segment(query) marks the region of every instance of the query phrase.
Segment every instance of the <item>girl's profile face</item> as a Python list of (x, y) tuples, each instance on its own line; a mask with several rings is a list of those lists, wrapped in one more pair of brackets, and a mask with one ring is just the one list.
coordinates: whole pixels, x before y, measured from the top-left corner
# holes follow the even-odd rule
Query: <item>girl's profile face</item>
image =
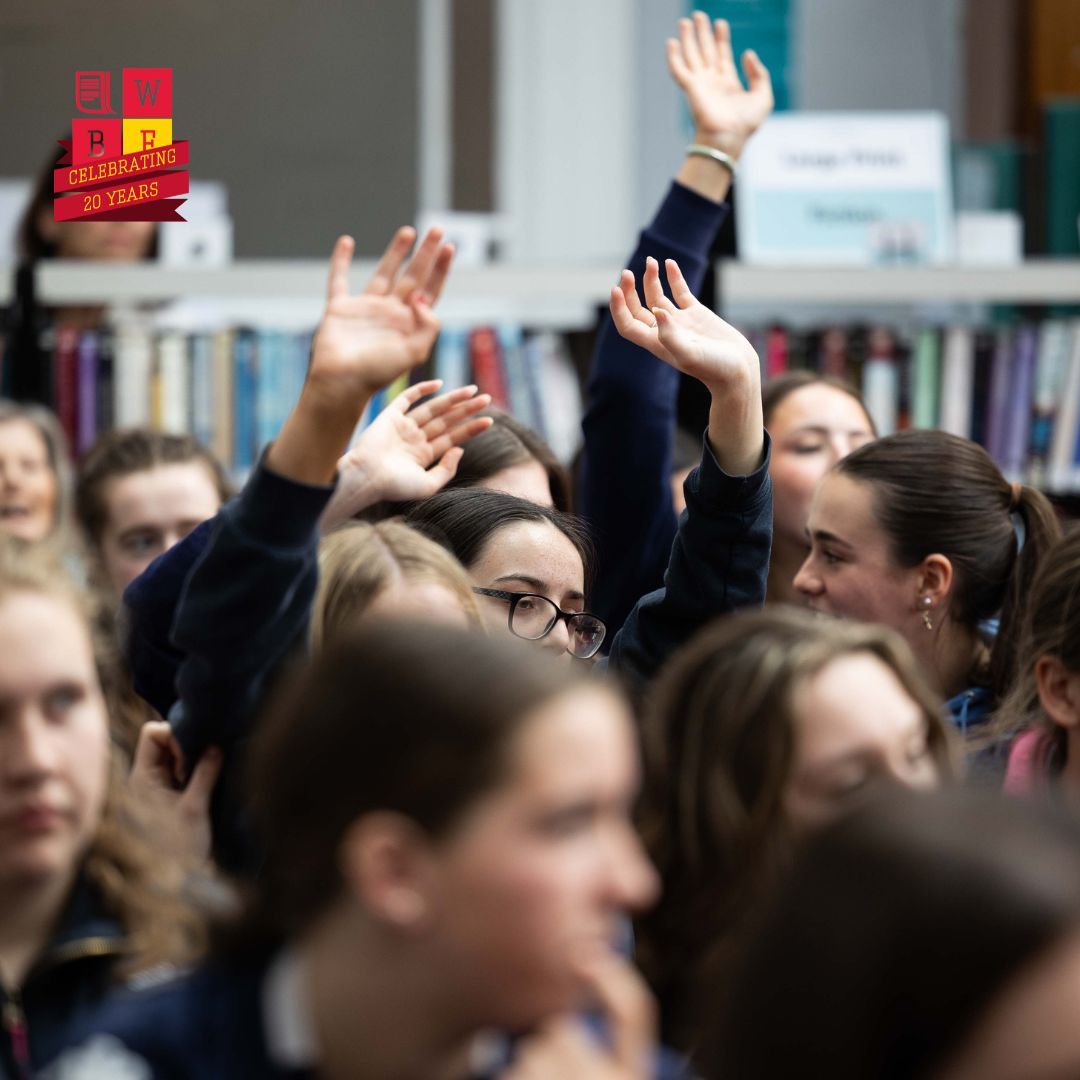
[(0, 529), (28, 542), (43, 539), (51, 532), (55, 524), (58, 489), (57, 478), (50, 461), (48, 445), (43, 435), (31, 421), (19, 418), (0, 422)]
[(641, 847), (630, 816), (638, 785), (638, 759), (630, 716), (624, 703), (602, 685), (572, 689), (542, 705), (524, 722), (509, 748), (504, 779), (489, 794), (481, 796), (433, 856), (435, 906), (433, 943), (447, 971), (458, 971), (463, 993), (473, 993), (475, 1014), (508, 1030), (525, 1030), (548, 1016), (582, 1004), (576, 971), (582, 958), (595, 951), (611, 949), (624, 930), (624, 915), (652, 903), (658, 892), (658, 880)]
[(815, 675), (800, 684), (794, 696), (794, 756), (784, 798), (787, 819), (797, 831), (822, 827), (886, 783), (922, 790), (938, 786), (940, 770), (928, 741), (929, 723), (921, 707), (909, 695), (894, 671), (875, 655), (863, 651), (836, 658)]
[(145, 570), (154, 559), (181, 540), (199, 524), (216, 514), (221, 504), (218, 488), (207, 467), (201, 462), (192, 461), (164, 465), (115, 477), (107, 482), (104, 494), (107, 510), (100, 546), (102, 559), (109, 580), (118, 594)]
[[(581, 558), (575, 546), (562, 532), (546, 521), (519, 521), (504, 526), (492, 534), (469, 570), (478, 587), (517, 593), (535, 594), (548, 598), (564, 611), (585, 611), (584, 570)], [(485, 624), (493, 634), (512, 635), (508, 625), (509, 605), (508, 600), (479, 595), (477, 599)], [(565, 621), (559, 620), (545, 638), (532, 643), (569, 660), (569, 634)]]
[(0, 896), (9, 888), (70, 885), (99, 825), (106, 792), (109, 748), (108, 724), (88, 631), (81, 616), (60, 599), (34, 592), (15, 592), (0, 602)]
[(793, 582), (810, 608), (824, 613), (889, 626), (903, 634), (912, 645), (919, 645), (927, 634), (920, 621), (918, 603), (918, 568), (906, 568), (898, 564), (892, 554), (887, 537), (874, 517), (871, 487), (842, 474), (830, 473), (820, 484), (812, 504), (807, 528), (811, 551)]
[(767, 426), (773, 441), (770, 469), (774, 496), (774, 526), (776, 533), (791, 543), (803, 543), (813, 495), (819, 482), (837, 461), (874, 438), (868, 417), (858, 402), (850, 394), (829, 385), (819, 383), (805, 386), (793, 391), (781, 400), (771, 413)]

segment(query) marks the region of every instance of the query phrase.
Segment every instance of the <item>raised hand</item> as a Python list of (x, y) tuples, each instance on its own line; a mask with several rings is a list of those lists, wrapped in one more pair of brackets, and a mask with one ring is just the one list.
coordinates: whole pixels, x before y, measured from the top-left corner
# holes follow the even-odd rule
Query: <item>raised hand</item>
[(748, 339), (693, 297), (675, 260), (666, 260), (665, 267), (674, 303), (663, 294), (656, 259), (648, 258), (643, 283), (645, 306), (638, 299), (633, 274), (624, 270), (619, 285), (611, 289), (610, 308), (614, 324), (621, 335), (682, 372), (699, 380), (710, 390), (712, 401), (708, 433), (709, 443), (720, 467), (731, 475), (747, 475), (760, 467), (763, 451), (763, 426), (760, 389), (760, 362)]
[(313, 340), (311, 360), (302, 393), (266, 457), (267, 468), (283, 477), (308, 484), (328, 484), (334, 480), (337, 464), (372, 394), (427, 358), (440, 328), (431, 307), (442, 291), (453, 257), (453, 246), (444, 243), (442, 230), (430, 229), (403, 271), (402, 267), (416, 236), (411, 226), (399, 229), (383, 254), (367, 287), (358, 295), (349, 295), (348, 272), (355, 245), (350, 236), (339, 237), (331, 259), (327, 306)]
[(679, 37), (667, 41), (667, 59), (670, 72), (686, 96), (695, 127), (695, 141), (712, 146), (737, 158), (747, 140), (772, 111), (774, 101), (770, 73), (753, 50), (746, 50), (741, 57), (748, 88), (744, 89), (735, 64), (728, 21), (721, 19), (712, 24), (706, 14), (700, 11), (679, 21)]
[(369, 285), (358, 295), (349, 294), (348, 272), (356, 244), (351, 237), (343, 236), (336, 242), (330, 264), (327, 305), (313, 341), (308, 383), (313, 388), (323, 388), (332, 397), (340, 394), (363, 400), (427, 358), (437, 336), (440, 323), (431, 308), (442, 291), (453, 257), (453, 246), (444, 243), (441, 229), (430, 230), (403, 271), (402, 267), (415, 238), (415, 229), (400, 228), (382, 255)]
[(693, 297), (675, 260), (666, 260), (665, 267), (674, 303), (663, 294), (657, 261), (649, 257), (642, 283), (647, 306), (640, 304), (632, 272), (624, 270), (619, 283), (611, 292), (610, 308), (615, 326), (623, 337), (644, 348), (673, 367), (697, 379), (710, 389), (722, 392), (733, 381), (742, 381), (748, 378), (759, 379), (759, 362), (755, 351), (746, 337)]
[(415, 407), (416, 402), (439, 389), (441, 380), (415, 383), (386, 406), (338, 463), (338, 486), (320, 522), (324, 533), (359, 511), (382, 500), (404, 501), (431, 497), (454, 477), (462, 456), (461, 445), (490, 427), (493, 420), (475, 415), (490, 404), (490, 395), (477, 394), (475, 385), (451, 391)]

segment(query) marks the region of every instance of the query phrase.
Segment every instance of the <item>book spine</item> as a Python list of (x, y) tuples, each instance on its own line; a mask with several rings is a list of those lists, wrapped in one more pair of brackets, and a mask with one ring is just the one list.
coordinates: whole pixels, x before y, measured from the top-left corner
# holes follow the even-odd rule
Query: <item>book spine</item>
[(1005, 428), (1005, 448), (1004, 459), (1001, 465), (1003, 473), (1010, 482), (1019, 481), (1025, 478), (1026, 457), (1030, 439), (1031, 399), (1035, 365), (1037, 341), (1036, 327), (1026, 324), (1019, 331), (1016, 338), (1016, 348), (1012, 366), (1011, 389)]
[(78, 330), (66, 326), (60, 328), (57, 334), (53, 365), (53, 406), (70, 448), (75, 449), (78, 444), (78, 383), (77, 362)]
[(971, 434), (971, 408), (973, 389), (974, 343), (972, 330), (965, 326), (952, 326), (946, 332), (943, 354), (940, 425), (942, 429), (960, 437), (969, 438)]
[(475, 380), (480, 392), (490, 394), (494, 406), (507, 411), (510, 406), (509, 395), (496, 335), (492, 328), (482, 327), (474, 330), (470, 336), (469, 343)]
[(190, 379), (191, 431), (193, 436), (201, 445), (209, 447), (213, 440), (212, 364), (211, 339), (205, 332), (197, 332), (191, 340), (190, 355)]
[(92, 329), (83, 332), (79, 339), (78, 348), (78, 413), (76, 450), (81, 455), (91, 446), (97, 437), (98, 429), (98, 362), (100, 334)]
[(925, 327), (918, 334), (914, 354), (912, 376), (912, 425), (917, 428), (933, 428), (938, 424), (940, 376), (940, 342), (937, 330), (931, 327)]
[(254, 464), (256, 427), (255, 404), (257, 388), (257, 356), (253, 331), (246, 329), (236, 331), (234, 342), (233, 441), (233, 467), (238, 476), (245, 476)]

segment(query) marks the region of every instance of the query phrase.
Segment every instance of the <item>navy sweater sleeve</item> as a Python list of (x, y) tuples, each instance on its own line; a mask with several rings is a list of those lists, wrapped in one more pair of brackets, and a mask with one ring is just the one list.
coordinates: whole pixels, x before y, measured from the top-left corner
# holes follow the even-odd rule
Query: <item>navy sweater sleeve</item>
[[(672, 444), (676, 422), (679, 375), (674, 369), (621, 337), (606, 314), (596, 343), (588, 387), (588, 407), (583, 422), (585, 448), (581, 476), (581, 509), (596, 537), (601, 577), (590, 598), (590, 607), (608, 623), (611, 633), (619, 627), (638, 598), (661, 583), (677, 524), (671, 501)], [(647, 256), (677, 259), (691, 290), (698, 294), (706, 271), (711, 244), (728, 213), (728, 204), (717, 204), (674, 182), (652, 223), (641, 234), (638, 246), (628, 265), (640, 287)]]
[(226, 747), (247, 734), (250, 721), (261, 702), (268, 680), (294, 646), (305, 644), (317, 583), (318, 519), (335, 488), (331, 486), (311, 486), (284, 479), (259, 464), (239, 496), (219, 513), (211, 536), (182, 587), (172, 628), (171, 643), (182, 656), (177, 677), (178, 701), (168, 716), (188, 762), (194, 762), (212, 742)]
[(706, 442), (701, 465), (690, 474), (684, 486), (687, 508), (681, 518), (661, 588), (641, 598), (616, 637), (610, 653), (610, 667), (625, 676), (632, 687), (639, 689), (654, 675), (670, 655), (713, 618), (739, 609), (764, 605), (772, 538), (772, 491), (768, 468), (772, 443), (766, 431), (764, 463), (752, 474), (736, 478), (722, 472)]
[(123, 595), (126, 653), (135, 691), (165, 718), (176, 700), (176, 676), (183, 656), (171, 643), (171, 632), (181, 591), (192, 568), (204, 550), (218, 522), (217, 516), (200, 524), (186, 537), (153, 561), (142, 574), (129, 584)]

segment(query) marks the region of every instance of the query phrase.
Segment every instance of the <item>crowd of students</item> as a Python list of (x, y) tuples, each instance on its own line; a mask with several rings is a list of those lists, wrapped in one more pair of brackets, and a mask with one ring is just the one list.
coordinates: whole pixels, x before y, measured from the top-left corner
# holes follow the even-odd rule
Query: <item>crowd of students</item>
[[(694, 146), (615, 287), (593, 359), (580, 474), (572, 478), (539, 437), (470, 388), (415, 383), (352, 440), (369, 398), (428, 358), (440, 328), (435, 309), (454, 257), (439, 230), (398, 229), (362, 293), (347, 287), (353, 241), (338, 239), (303, 392), (280, 432), (236, 495), (218, 462), (192, 439), (145, 431), (110, 432), (71, 469), (56, 420), (36, 405), (0, 405), (0, 1077), (430, 1078), (869, 1077), (1027, 1080), (1080, 1074), (1080, 829), (1071, 814), (1080, 786), (1080, 531), (1066, 535), (1040, 492), (1008, 481), (975, 443), (930, 430), (879, 438), (855, 387), (805, 373), (763, 385), (751, 343), (696, 298), (738, 157), (773, 105), (768, 71), (750, 51), (737, 72), (727, 24), (695, 13), (666, 47), (695, 125)], [(711, 406), (697, 461), (672, 498), (678, 373), (703, 383)], [(52, 255), (93, 248), (92, 224), (48, 225)]]

